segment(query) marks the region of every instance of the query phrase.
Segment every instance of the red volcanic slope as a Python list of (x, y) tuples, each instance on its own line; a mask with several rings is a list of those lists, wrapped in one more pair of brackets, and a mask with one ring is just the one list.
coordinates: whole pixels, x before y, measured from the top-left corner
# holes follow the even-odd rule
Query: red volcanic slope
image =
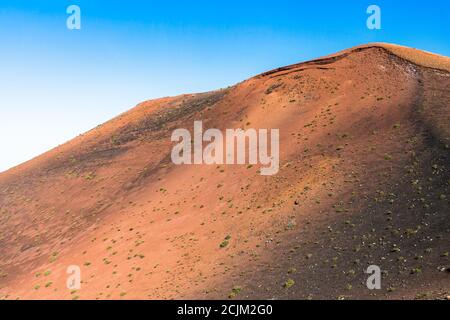
[[(449, 203), (450, 75), (449, 58), (395, 45), (373, 44), (354, 48), (323, 58), (269, 71), (226, 89), (200, 94), (191, 94), (148, 101), (61, 146), (0, 175), (0, 299), (162, 299), (197, 298), (274, 299), (443, 298), (449, 294)], [(177, 128), (192, 128), (194, 120), (202, 120), (205, 128), (280, 128), (280, 172), (273, 176), (260, 176), (259, 166), (231, 165), (174, 166), (170, 158), (172, 131)], [(382, 290), (367, 290), (365, 269), (374, 263), (383, 269)], [(66, 289), (67, 269), (71, 264), (81, 267), (82, 286), (80, 290)]]

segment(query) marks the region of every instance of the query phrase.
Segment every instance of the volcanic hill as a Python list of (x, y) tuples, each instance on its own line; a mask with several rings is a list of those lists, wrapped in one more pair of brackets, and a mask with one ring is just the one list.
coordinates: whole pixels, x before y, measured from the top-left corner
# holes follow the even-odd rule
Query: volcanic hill
[[(441, 299), (450, 294), (450, 192), (450, 58), (391, 44), (370, 44), (353, 48), (322, 58), (269, 71), (228, 88), (201, 94), (190, 94), (147, 101), (80, 136), (38, 157), (0, 174), (0, 299), (392, 299)], [(280, 128), (280, 171), (274, 176), (260, 176), (259, 165), (174, 165), (171, 161), (171, 133), (178, 128), (191, 129), (195, 120), (202, 120), (205, 128)], [(382, 269), (381, 290), (368, 290), (366, 268), (375, 264)], [(66, 289), (67, 269), (71, 264), (81, 267), (81, 290)]]

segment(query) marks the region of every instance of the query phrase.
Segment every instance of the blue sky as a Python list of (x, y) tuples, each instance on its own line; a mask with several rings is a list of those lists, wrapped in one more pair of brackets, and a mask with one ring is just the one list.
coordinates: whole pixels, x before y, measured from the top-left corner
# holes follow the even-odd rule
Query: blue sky
[[(354, 1), (242, 1), (146, 1), (130, 0), (126, 1), (0, 0), (0, 151), (0, 172), (25, 161), (86, 131), (147, 99), (184, 93), (208, 91), (234, 84), (251, 76), (270, 69), (324, 55), (363, 43), (380, 41), (397, 43), (450, 56), (449, 26), (450, 14), (450, 0), (439, 0), (422, 2), (393, 0)], [(382, 13), (382, 30), (369, 30), (366, 26), (366, 8), (372, 4), (379, 5)], [(81, 30), (67, 30), (66, 25), (66, 8), (74, 3), (81, 8)]]

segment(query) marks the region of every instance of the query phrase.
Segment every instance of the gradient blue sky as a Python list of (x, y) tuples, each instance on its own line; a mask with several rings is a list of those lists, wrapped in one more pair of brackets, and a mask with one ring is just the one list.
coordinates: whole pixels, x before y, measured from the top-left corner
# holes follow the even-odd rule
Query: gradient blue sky
[[(206, 91), (228, 86), (269, 69), (317, 57), (363, 43), (380, 41), (397, 43), (450, 56), (449, 26), (450, 16), (450, 0), (420, 1), (381, 0), (365, 1), (283, 1), (146, 1), (130, 0), (126, 1), (0, 0), (0, 171), (23, 162), (84, 132), (130, 108), (140, 101), (163, 96)], [(366, 8), (372, 4), (380, 5), (382, 12), (382, 30), (374, 31), (366, 29)], [(81, 30), (67, 30), (66, 25), (66, 8), (72, 4), (80, 5), (83, 24)]]

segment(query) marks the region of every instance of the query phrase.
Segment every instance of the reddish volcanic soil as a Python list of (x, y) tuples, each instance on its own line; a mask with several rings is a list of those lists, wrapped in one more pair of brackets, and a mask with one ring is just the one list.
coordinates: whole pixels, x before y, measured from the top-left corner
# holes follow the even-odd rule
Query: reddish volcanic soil
[[(450, 293), (449, 151), (450, 137), (450, 58), (392, 45), (374, 44), (354, 48), (323, 58), (270, 71), (223, 90), (148, 101), (63, 145), (0, 175), (0, 299), (228, 299), (230, 295), (236, 299), (442, 299)], [(263, 176), (258, 173), (259, 165), (174, 165), (171, 161), (171, 132), (177, 128), (192, 129), (194, 120), (202, 120), (205, 128), (280, 128), (280, 172), (273, 176)], [(374, 263), (382, 269), (381, 290), (367, 290), (365, 269)], [(70, 264), (81, 267), (82, 287), (75, 292), (66, 288), (67, 268)]]

